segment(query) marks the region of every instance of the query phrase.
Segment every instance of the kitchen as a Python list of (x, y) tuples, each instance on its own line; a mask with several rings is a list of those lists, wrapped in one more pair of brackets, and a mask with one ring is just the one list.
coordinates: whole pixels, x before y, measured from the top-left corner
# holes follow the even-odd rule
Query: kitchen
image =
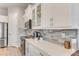
[[(8, 23), (8, 29), (7, 38), (8, 36), (7, 42), (8, 42), (6, 47), (0, 49), (3, 49), (8, 48), (10, 51), (9, 47), (13, 50), (15, 48), (16, 48), (20, 51), (16, 53), (18, 54), (16, 55), (25, 56), (76, 56), (74, 55), (79, 56), (78, 50), (79, 48), (79, 42), (78, 38), (79, 40), (78, 34), (79, 36), (79, 26), (78, 22), (79, 16), (78, 18), (79, 12), (79, 7), (77, 2), (77, 4), (69, 3), (14, 3), (11, 4), (7, 3), (9, 4), (3, 3), (5, 4), (0, 4), (0, 8), (2, 6), (7, 10), (6, 14), (7, 13), (6, 17), (7, 17), (6, 22), (4, 19), (3, 23), (4, 22)], [(14, 54), (11, 54), (15, 56), (15, 52)], [(6, 53), (5, 55), (7, 55)]]

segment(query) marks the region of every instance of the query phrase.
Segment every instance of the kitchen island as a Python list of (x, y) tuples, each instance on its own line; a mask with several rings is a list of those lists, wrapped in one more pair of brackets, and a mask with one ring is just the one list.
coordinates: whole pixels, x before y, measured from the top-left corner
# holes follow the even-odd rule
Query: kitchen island
[[(45, 41), (45, 40), (34, 40), (34, 39), (26, 39), (25, 41), (26, 41), (26, 54), (27, 56), (69, 56), (72, 55), (76, 51), (75, 49), (66, 49), (66, 48), (64, 48), (64, 45), (62, 46), (61, 45), (57, 45), (58, 44), (50, 43), (51, 42)], [(38, 51), (35, 50), (36, 48)], [(35, 52), (36, 54), (34, 54)], [(35, 48), (32, 48), (35, 47)], [(35, 50), (35, 51), (34, 50)]]

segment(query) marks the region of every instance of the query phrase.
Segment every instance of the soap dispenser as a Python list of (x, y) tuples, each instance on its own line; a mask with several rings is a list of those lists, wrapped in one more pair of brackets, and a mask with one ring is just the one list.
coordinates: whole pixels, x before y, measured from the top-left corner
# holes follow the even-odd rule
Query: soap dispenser
[(66, 49), (70, 49), (71, 48), (70, 39), (66, 38), (65, 37), (64, 46)]

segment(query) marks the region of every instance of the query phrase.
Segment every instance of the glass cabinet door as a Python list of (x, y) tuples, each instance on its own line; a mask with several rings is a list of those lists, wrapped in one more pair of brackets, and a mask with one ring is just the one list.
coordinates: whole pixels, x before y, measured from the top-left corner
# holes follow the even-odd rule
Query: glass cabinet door
[(41, 5), (40, 3), (37, 7), (36, 13), (37, 19), (37, 26), (40, 26), (41, 24)]
[(35, 9), (33, 9), (32, 12), (32, 26), (35, 27)]

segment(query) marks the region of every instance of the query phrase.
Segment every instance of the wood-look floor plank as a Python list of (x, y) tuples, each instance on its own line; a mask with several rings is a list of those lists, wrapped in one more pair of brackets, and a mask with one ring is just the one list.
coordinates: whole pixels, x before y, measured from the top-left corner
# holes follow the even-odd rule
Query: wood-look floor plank
[(20, 50), (18, 48), (14, 47), (7, 47), (5, 48), (0, 48), (0, 56), (21, 56)]

